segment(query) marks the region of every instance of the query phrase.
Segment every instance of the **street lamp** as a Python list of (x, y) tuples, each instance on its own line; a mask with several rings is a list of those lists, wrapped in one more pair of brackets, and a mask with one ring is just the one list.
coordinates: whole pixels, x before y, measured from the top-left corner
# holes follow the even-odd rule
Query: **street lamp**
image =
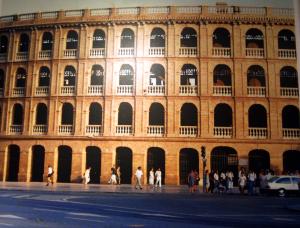
[(205, 146), (201, 146), (201, 154), (203, 165), (203, 192), (206, 192), (206, 182), (207, 182), (205, 174), (206, 162), (207, 161), (206, 158), (206, 148)]

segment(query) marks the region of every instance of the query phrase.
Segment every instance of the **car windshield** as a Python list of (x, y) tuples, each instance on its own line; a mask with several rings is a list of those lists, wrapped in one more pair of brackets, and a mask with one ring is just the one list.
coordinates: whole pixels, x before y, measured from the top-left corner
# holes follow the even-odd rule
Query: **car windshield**
[(269, 182), (273, 182), (279, 178), (278, 176), (275, 176), (271, 178), (267, 181)]

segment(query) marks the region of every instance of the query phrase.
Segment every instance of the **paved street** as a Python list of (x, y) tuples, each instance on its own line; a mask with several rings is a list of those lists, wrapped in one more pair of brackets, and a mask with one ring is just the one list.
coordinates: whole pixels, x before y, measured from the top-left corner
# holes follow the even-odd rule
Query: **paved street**
[(124, 186), (93, 185), (89, 186), (62, 184), (47, 188), (39, 183), (28, 184), (10, 183), (0, 183), (0, 227), (126, 227), (243, 227), (258, 226), (263, 227), (300, 227), (300, 210), (293, 210), (293, 206), (300, 205), (300, 198), (294, 197), (281, 198), (277, 197), (241, 196), (237, 194), (227, 195), (215, 195), (199, 193), (189, 194), (185, 187), (167, 186), (161, 192), (148, 189), (137, 190), (128, 185)]

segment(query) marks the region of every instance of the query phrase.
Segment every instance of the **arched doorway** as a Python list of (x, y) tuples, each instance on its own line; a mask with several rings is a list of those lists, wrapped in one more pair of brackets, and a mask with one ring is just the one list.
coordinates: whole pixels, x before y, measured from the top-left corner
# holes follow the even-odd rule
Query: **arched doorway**
[(185, 148), (180, 150), (180, 162), (179, 160), (180, 168), (179, 170), (180, 174), (180, 184), (183, 185), (187, 184), (188, 179), (188, 175), (191, 170), (196, 170), (199, 174), (199, 158), (198, 151), (194, 149), (190, 148)]
[(300, 171), (300, 151), (294, 150), (288, 150), (283, 153), (283, 168), (284, 172), (290, 173), (294, 173), (296, 170)]
[(149, 173), (151, 168), (152, 168), (154, 169), (154, 173), (159, 167), (161, 169), (162, 175), (162, 184), (166, 183), (165, 182), (165, 152), (163, 149), (156, 147), (152, 147), (148, 149), (147, 158), (147, 183), (149, 180)]
[(121, 177), (121, 184), (131, 184), (132, 172), (132, 152), (130, 148), (124, 147), (118, 147), (116, 150), (116, 167), (120, 167)]
[(45, 150), (43, 146), (40, 145), (36, 145), (32, 147), (32, 157), (31, 176), (31, 181), (34, 182), (42, 182), (43, 180), (44, 168)]
[(8, 148), (8, 163), (7, 172), (8, 170), (6, 181), (18, 181), (19, 166), (20, 160), (20, 150), (19, 146), (15, 145), (10, 145)]
[(238, 178), (238, 158), (237, 153), (233, 148), (229, 147), (224, 147), (220, 146), (222, 147), (216, 147), (212, 150), (211, 155), (211, 170), (221, 172), (232, 171), (234, 175), (234, 184), (237, 184)]
[(86, 148), (86, 168), (91, 167), (90, 178), (90, 183), (100, 183), (101, 167), (101, 151), (98, 147), (92, 146), (90, 146)]
[(59, 146), (58, 149), (58, 169), (57, 178), (57, 182), (61, 182), (66, 183), (70, 182), (71, 178), (72, 157), (72, 149), (68, 146)]
[(248, 158), (249, 166), (249, 170), (251, 170), (255, 172), (255, 173), (259, 173), (261, 170), (265, 170), (270, 169), (270, 157), (268, 152), (264, 150), (260, 149), (256, 149), (249, 152)]

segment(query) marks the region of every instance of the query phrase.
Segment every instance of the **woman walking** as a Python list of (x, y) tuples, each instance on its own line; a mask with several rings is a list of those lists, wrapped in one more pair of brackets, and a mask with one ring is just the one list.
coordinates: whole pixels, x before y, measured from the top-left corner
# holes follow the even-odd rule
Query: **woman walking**
[(149, 184), (152, 189), (154, 186), (154, 170), (152, 167), (149, 173)]

